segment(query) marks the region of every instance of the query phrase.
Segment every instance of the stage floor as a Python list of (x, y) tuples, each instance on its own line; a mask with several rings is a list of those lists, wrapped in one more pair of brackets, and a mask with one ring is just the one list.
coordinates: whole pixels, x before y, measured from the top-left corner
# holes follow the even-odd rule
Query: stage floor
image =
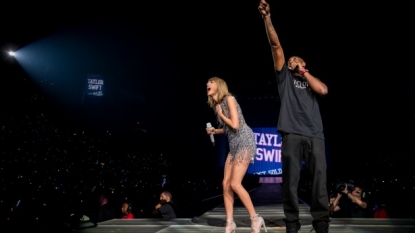
[[(155, 219), (133, 219), (127, 220), (119, 219), (115, 219), (99, 223), (98, 226), (79, 230), (80, 233), (104, 233), (109, 232), (130, 233), (185, 233), (189, 232), (210, 233), (223, 233), (225, 224), (225, 212), (223, 206), (219, 206), (211, 210), (196, 218), (191, 219), (181, 218), (170, 221), (166, 221)], [(358, 219), (360, 218), (347, 219), (333, 218), (330, 223), (329, 232), (334, 233), (411, 233), (415, 232), (415, 220), (411, 219), (376, 219), (372, 218)], [(257, 211), (264, 219), (269, 233), (278, 232), (285, 232), (285, 225), (282, 219), (284, 218), (281, 201), (281, 188), (279, 184), (262, 184), (261, 187), (250, 192), (253, 201)], [(237, 225), (236, 233), (250, 233), (250, 221), (247, 212), (240, 202), (236, 199), (235, 203), (234, 218)], [(312, 219), (309, 213), (309, 206), (300, 200), (300, 215), (302, 227), (300, 232), (310, 232), (312, 229), (311, 223)], [(265, 232), (262, 228), (261, 232)]]

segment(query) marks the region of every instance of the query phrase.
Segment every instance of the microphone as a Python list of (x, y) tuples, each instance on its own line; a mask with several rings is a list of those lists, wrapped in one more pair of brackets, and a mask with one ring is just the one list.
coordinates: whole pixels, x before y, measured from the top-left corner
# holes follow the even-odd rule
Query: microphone
[[(213, 146), (215, 146), (214, 135), (212, 134), (210, 134), (210, 139), (213, 144)], [(213, 128), (210, 122), (209, 121), (206, 125), (207, 128)]]

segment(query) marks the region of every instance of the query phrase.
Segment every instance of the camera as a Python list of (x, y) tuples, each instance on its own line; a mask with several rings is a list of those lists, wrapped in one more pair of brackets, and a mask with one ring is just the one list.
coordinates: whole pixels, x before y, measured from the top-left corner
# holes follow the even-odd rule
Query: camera
[(353, 184), (349, 183), (339, 183), (338, 185), (337, 183), (336, 190), (337, 192), (341, 193), (346, 187), (347, 185), (347, 190), (348, 192), (352, 192), (355, 188), (355, 186)]

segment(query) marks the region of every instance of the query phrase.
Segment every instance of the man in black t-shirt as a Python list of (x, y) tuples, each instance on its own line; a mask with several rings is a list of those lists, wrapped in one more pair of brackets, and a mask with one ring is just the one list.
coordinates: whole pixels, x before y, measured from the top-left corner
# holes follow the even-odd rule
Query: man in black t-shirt
[(101, 194), (98, 199), (99, 203), (99, 207), (96, 216), (96, 218), (94, 219), (97, 223), (113, 219), (115, 218), (115, 210), (109, 204), (109, 199), (107, 195), (105, 194)]
[[(312, 75), (305, 67), (306, 63), (303, 59), (297, 56), (292, 56), (286, 63), (284, 53), (277, 34), (272, 23), (269, 4), (265, 0), (261, 0), (258, 9), (262, 16), (265, 24), (266, 31), (271, 48), (273, 57), (275, 73), (281, 102), (277, 128), (282, 137), (282, 146), (281, 151), (283, 176), (283, 207), (285, 216), (284, 221), (286, 224), (286, 231), (290, 233), (294, 232), (298, 232), (301, 226), (299, 220), (299, 209), (297, 192), (303, 160), (305, 160), (307, 170), (310, 174), (312, 183), (310, 211), (313, 220), (312, 224), (316, 233), (323, 233), (328, 232), (329, 214), (327, 187), (325, 147), (322, 119), (320, 113), (317, 96), (323, 96), (328, 93), (328, 89), (326, 85), (317, 78)], [(293, 21), (290, 18), (288, 22)]]
[(176, 214), (177, 208), (175, 204), (174, 204), (172, 200), (172, 196), (170, 192), (169, 191), (165, 191), (161, 193), (160, 197), (160, 201), (155, 207), (152, 213), (160, 216), (164, 219), (168, 220), (177, 218)]

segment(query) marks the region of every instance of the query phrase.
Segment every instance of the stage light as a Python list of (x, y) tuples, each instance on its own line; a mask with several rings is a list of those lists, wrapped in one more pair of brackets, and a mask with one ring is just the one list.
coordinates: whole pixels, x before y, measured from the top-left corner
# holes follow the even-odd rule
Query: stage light
[(12, 51), (8, 52), (10, 56), (14, 56), (16, 54)]

